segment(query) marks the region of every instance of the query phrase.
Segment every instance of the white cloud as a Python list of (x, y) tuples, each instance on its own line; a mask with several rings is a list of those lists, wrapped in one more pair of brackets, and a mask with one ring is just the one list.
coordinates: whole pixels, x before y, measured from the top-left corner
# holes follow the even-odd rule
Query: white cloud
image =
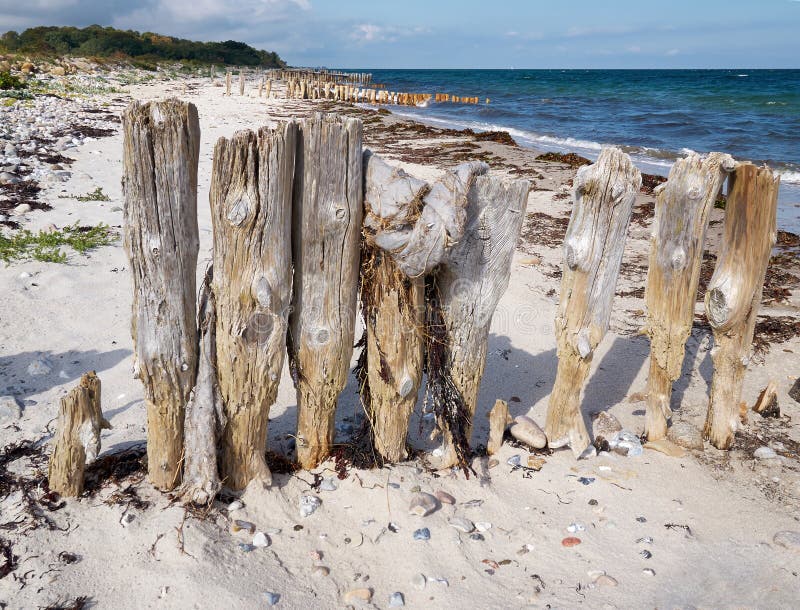
[(350, 34), (350, 38), (360, 44), (380, 42), (395, 42), (401, 38), (425, 34), (430, 32), (429, 28), (422, 27), (404, 28), (393, 26), (385, 26), (369, 23), (361, 23), (354, 26)]
[(676, 48), (675, 48), (668, 50), (665, 54), (668, 56), (675, 56), (679, 54), (680, 52), (680, 50)]
[(641, 51), (641, 47), (634, 45), (633, 46), (629, 46), (626, 50), (630, 53), (640, 53)]

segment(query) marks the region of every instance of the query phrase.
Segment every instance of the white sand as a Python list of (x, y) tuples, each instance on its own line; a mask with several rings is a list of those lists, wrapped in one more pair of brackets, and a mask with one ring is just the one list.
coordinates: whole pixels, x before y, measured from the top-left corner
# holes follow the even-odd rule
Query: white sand
[[(88, 595), (97, 608), (249, 608), (266, 606), (265, 591), (280, 593), (279, 608), (341, 608), (343, 593), (362, 586), (374, 590), (373, 606), (387, 608), (389, 595), (400, 590), (410, 608), (639, 607), (797, 608), (800, 589), (800, 554), (773, 544), (773, 535), (780, 530), (800, 530), (800, 480), (797, 456), (763, 462), (742, 451), (723, 453), (707, 446), (703, 453), (676, 459), (648, 451), (636, 459), (613, 455), (576, 463), (569, 450), (554, 453), (540, 472), (528, 475), (505, 464), (508, 457), (523, 452), (506, 445), (498, 457), (501, 464), (488, 471), (485, 460), (475, 460), (478, 476), (465, 480), (462, 474), (433, 475), (411, 463), (375, 471), (352, 471), (336, 491), (316, 493), (324, 503), (310, 518), (300, 518), (297, 502), (313, 480), (311, 472), (277, 476), (272, 490), (243, 494), (245, 508), (227, 517), (222, 503), (204, 521), (185, 516), (184, 509), (142, 482), (137, 492), (153, 504), (144, 510), (103, 503), (116, 486), (49, 514), (64, 531), (7, 529), (0, 536), (11, 540), (20, 565), (0, 582), (0, 608), (33, 608)], [(140, 383), (131, 377), (130, 279), (121, 242), (85, 256), (71, 255), (69, 265), (23, 262), (0, 268), (0, 394), (16, 393), (37, 403), (26, 406), (21, 420), (0, 430), (2, 445), (24, 439), (49, 439), (59, 400), (85, 371), (95, 369), (103, 381), (103, 410), (115, 428), (103, 433), (104, 454), (145, 439), (145, 414)], [(559, 282), (544, 273), (560, 263), (559, 249), (534, 243), (517, 254), (510, 287), (495, 317), (472, 444), (486, 443), (486, 412), (496, 398), (511, 399), (512, 415), (529, 413), (542, 424), (557, 365), (553, 325)], [(583, 404), (584, 413), (608, 408), (629, 430), (642, 432), (644, 403), (626, 399), (645, 388), (648, 352), (647, 338), (631, 334), (644, 320), (631, 313), (644, 308), (641, 298), (617, 298), (612, 328), (595, 357)], [(28, 214), (25, 226), (34, 230), (53, 224), (121, 224), (121, 136), (117, 133), (66, 153), (76, 159), (71, 181), (41, 194), (55, 209)], [(315, 103), (222, 96), (222, 90), (205, 82), (185, 97), (198, 106), (202, 130), (199, 207), (201, 246), (199, 276), (210, 258), (211, 230), (208, 190), (214, 141), (241, 128), (258, 128), (276, 115), (305, 114)], [(781, 410), (792, 419), (780, 432), (800, 441), (800, 406), (785, 395), (800, 366), (796, 340), (773, 346), (763, 364), (754, 363), (746, 376), (743, 397), (750, 405), (770, 378), (777, 380)], [(702, 425), (711, 375), (708, 339), (701, 333), (689, 340), (685, 375), (675, 386), (683, 401), (675, 417)], [(269, 448), (286, 454), (295, 423), (295, 394), (286, 372), (271, 414)], [(424, 518), (407, 515), (408, 502), (415, 485), (426, 491), (447, 490), (458, 502)], [(275, 528), (269, 548), (243, 552), (237, 544), (251, 541), (244, 533), (231, 534), (229, 518), (249, 519), (263, 532)], [(570, 207), (549, 190), (532, 192), (528, 210), (558, 215)], [(493, 524), (482, 541), (475, 541), (446, 524), (453, 515)], [(633, 224), (625, 263), (645, 264), (646, 229)], [(179, 82), (140, 87), (132, 96), (148, 100), (181, 92)], [(340, 398), (339, 421), (360, 410), (353, 378)], [(57, 199), (60, 189), (80, 195), (100, 187), (111, 196), (110, 203)], [(51, 375), (30, 377), (25, 370), (42, 353), (55, 363)], [(14, 494), (0, 503), (0, 524), (14, 520), (21, 504)], [(604, 571), (618, 581), (618, 587), (593, 586), (594, 571)], [(572, 172), (552, 170), (543, 183), (557, 188)], [(405, 166), (422, 178), (434, 177), (441, 168)], [(533, 250), (544, 259), (540, 266), (519, 264)], [(80, 561), (66, 566), (58, 557), (63, 550), (76, 553)], [(429, 527), (430, 542), (412, 540), (414, 529)], [(583, 539), (581, 545), (565, 549), (560, 541), (569, 534)], [(414, 587), (411, 579), (421, 572), (429, 581), (424, 591)], [(330, 576), (312, 576), (314, 563), (330, 568)], [(691, 534), (664, 526), (671, 523), (690, 526)], [(586, 530), (572, 535), (566, 527), (580, 522)], [(418, 411), (410, 424), (415, 436), (420, 422)], [(333, 477), (332, 463), (316, 471)], [(783, 310), (797, 312), (795, 300)], [(578, 477), (595, 479), (585, 486)]]

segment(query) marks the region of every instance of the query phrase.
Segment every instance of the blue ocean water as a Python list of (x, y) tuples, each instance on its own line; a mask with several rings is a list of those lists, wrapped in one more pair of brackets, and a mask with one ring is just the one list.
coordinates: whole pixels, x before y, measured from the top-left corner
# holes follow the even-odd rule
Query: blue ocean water
[(448, 93), (461, 96), (480, 96), (481, 104), (473, 105), (432, 102), (425, 107), (392, 107), (393, 113), (409, 115), (433, 124), (484, 130), (505, 129), (521, 144), (548, 151), (575, 152), (594, 159), (605, 143), (623, 147), (644, 171), (666, 175), (674, 159), (690, 150), (699, 152), (720, 151), (732, 154), (737, 159), (769, 164), (781, 174), (778, 224), (789, 230), (800, 231), (800, 70), (371, 70), (375, 82), (385, 84), (389, 90), (418, 93)]

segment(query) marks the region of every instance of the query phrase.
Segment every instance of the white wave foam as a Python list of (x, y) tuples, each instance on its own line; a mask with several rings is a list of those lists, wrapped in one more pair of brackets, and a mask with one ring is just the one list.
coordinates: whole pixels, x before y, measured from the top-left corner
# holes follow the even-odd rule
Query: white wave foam
[(780, 175), (782, 184), (783, 183), (800, 184), (800, 172), (796, 171), (784, 170), (777, 170), (777, 173)]

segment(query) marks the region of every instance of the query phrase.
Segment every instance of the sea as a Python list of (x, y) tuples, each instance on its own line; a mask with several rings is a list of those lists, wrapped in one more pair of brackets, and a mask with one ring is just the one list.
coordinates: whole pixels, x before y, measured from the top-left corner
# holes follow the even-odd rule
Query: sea
[(422, 107), (392, 107), (392, 112), (439, 126), (508, 131), (520, 145), (544, 151), (574, 152), (594, 160), (604, 145), (616, 145), (627, 151), (643, 172), (667, 175), (674, 160), (688, 152), (722, 151), (742, 160), (768, 164), (781, 175), (778, 218), (779, 228), (800, 233), (800, 70), (538, 70), (516, 69), (492, 70), (360, 70), (372, 72), (374, 82), (384, 84), (390, 90), (413, 93), (444, 93), (481, 98), (478, 105), (432, 102)]

